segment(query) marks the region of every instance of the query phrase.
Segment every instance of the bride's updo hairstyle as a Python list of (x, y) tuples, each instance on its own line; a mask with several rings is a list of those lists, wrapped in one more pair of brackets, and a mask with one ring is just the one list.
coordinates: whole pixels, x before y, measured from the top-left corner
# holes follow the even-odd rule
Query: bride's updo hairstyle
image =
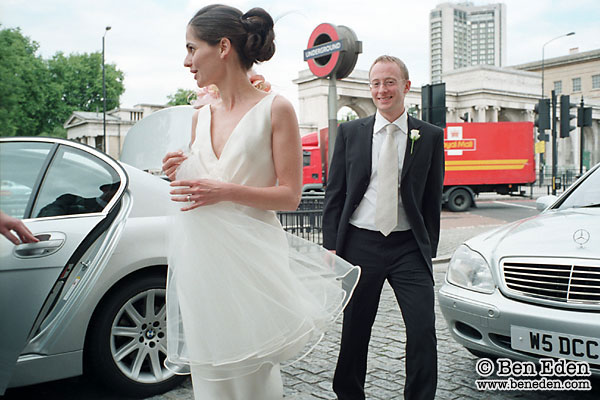
[(197, 38), (204, 41), (213, 46), (218, 44), (222, 38), (228, 38), (237, 52), (242, 66), (247, 70), (255, 63), (269, 60), (275, 52), (274, 33), (273, 29), (274, 23), (272, 18), (263, 8), (253, 8), (244, 14), (238, 9), (228, 6), (215, 4), (204, 7), (198, 11), (190, 21), (189, 25)]

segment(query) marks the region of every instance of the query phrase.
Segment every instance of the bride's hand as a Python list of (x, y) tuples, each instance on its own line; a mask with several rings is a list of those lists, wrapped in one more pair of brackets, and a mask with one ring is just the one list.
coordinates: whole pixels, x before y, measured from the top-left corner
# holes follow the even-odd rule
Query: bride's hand
[(172, 201), (189, 203), (184, 207), (180, 209), (186, 211), (202, 206), (215, 204), (219, 202), (228, 200), (226, 197), (231, 184), (219, 181), (206, 179), (200, 179), (198, 180), (182, 180), (173, 182), (169, 185), (176, 188), (170, 191), (172, 197)]
[(176, 176), (176, 171), (183, 161), (187, 158), (182, 151), (177, 151), (173, 152), (170, 152), (166, 154), (162, 161), (163, 165), (162, 164), (162, 169), (170, 180), (173, 181)]

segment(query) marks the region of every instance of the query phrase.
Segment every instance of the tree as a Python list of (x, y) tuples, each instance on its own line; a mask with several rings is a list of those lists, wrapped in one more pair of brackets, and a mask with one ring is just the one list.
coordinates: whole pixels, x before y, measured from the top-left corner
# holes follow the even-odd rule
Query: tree
[[(89, 111), (102, 110), (102, 70), (101, 53), (97, 52), (88, 54), (73, 54), (66, 56), (61, 52), (56, 53), (50, 60), (44, 60), (37, 54), (38, 44), (22, 34), (18, 29), (0, 29), (0, 107), (0, 136), (49, 135), (67, 137), (63, 125), (74, 110)], [(119, 107), (119, 96), (124, 92), (124, 74), (113, 64), (106, 64), (107, 110)]]
[(347, 106), (341, 107), (337, 114), (338, 123), (341, 123), (358, 119), (358, 115), (354, 110)]
[(196, 94), (196, 92), (192, 90), (179, 88), (174, 94), (167, 96), (168, 100), (167, 105), (171, 106), (182, 105), (188, 105), (190, 104), (189, 100), (191, 96)]
[(36, 55), (39, 45), (27, 37), (23, 36), (19, 29), (1, 29), (0, 32), (0, 81), (0, 136), (12, 136), (35, 135), (49, 128), (44, 113), (45, 105), (49, 93), (43, 89), (49, 83), (49, 77), (43, 60)]
[[(53, 92), (56, 97), (52, 98), (54, 111), (51, 124), (56, 127), (63, 124), (74, 110), (87, 111), (97, 111), (103, 109), (102, 94), (102, 60), (100, 52), (79, 54), (73, 54), (66, 56), (61, 52), (57, 52), (47, 63), (49, 72), (52, 82), (58, 82), (58, 87)], [(105, 64), (107, 102), (105, 107), (110, 110), (119, 106), (119, 97), (124, 91), (124, 75), (122, 71), (118, 70), (114, 64)]]

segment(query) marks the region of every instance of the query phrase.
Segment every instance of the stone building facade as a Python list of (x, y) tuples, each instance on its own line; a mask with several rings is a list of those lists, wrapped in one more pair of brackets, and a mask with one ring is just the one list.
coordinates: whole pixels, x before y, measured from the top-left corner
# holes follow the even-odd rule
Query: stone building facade
[[(117, 108), (106, 112), (106, 130), (107, 154), (116, 159), (120, 158), (121, 150), (128, 131), (135, 123), (151, 113), (158, 111), (166, 107), (165, 105), (139, 104), (131, 108)], [(74, 140), (83, 143), (95, 148), (102, 149), (104, 133), (103, 126), (103, 113), (91, 112), (75, 111), (64, 124), (64, 127), (67, 131), (67, 139)]]

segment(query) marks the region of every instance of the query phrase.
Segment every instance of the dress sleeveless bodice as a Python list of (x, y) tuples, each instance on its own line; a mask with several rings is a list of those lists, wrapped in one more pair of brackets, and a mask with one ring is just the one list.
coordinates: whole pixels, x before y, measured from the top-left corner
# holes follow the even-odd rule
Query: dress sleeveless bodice
[[(211, 133), (212, 117), (210, 106), (206, 106), (199, 110), (194, 142), (191, 147), (190, 157), (199, 158), (198, 177), (212, 179), (249, 186), (262, 187), (272, 186), (276, 184), (276, 176), (272, 150), (271, 106), (275, 95), (269, 94), (263, 98), (244, 115), (231, 133), (218, 159), (212, 145)], [(266, 211), (235, 204), (234, 207), (255, 218), (277, 225), (276, 214), (272, 211)]]

